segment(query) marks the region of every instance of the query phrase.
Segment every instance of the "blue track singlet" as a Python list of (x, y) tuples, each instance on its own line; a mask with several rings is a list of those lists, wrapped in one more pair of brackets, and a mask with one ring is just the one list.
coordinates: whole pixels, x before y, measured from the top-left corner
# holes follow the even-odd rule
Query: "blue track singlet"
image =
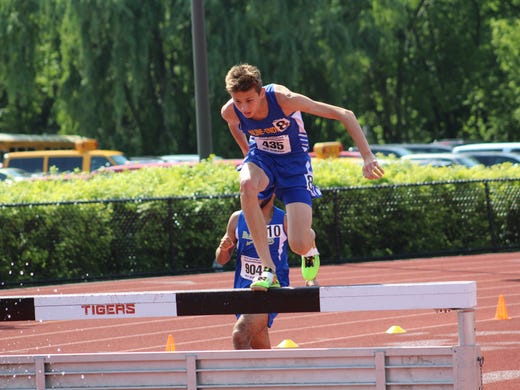
[(240, 121), (240, 128), (249, 138), (249, 150), (244, 162), (250, 162), (256, 164), (266, 173), (270, 182), (269, 187), (274, 186), (277, 197), (286, 204), (296, 202), (303, 202), (311, 205), (313, 198), (321, 197), (321, 192), (314, 184), (310, 157), (308, 153), (309, 148), (307, 135), (301, 113), (298, 111), (286, 116), (277, 102), (273, 84), (264, 86), (266, 99), (268, 106), (268, 115), (262, 120), (247, 119), (234, 105), (235, 112)]
[[(234, 282), (234, 288), (249, 288), (254, 277), (261, 274), (262, 270), (261, 262), (255, 248), (248, 228), (243, 213), (240, 213), (235, 233), (237, 238), (236, 255), (236, 264)], [(281, 286), (284, 287), (289, 286), (288, 241), (287, 234), (284, 227), (284, 220), (285, 212), (277, 207), (274, 207), (273, 217), (267, 225), (268, 239), (269, 249), (274, 263), (276, 267), (276, 274)], [(271, 327), (273, 321), (278, 313), (269, 313), (268, 326)]]

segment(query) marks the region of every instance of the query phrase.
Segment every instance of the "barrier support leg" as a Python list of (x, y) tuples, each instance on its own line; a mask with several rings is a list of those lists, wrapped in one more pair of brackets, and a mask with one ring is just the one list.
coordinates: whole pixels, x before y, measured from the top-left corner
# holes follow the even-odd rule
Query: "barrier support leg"
[(34, 358), (35, 372), (35, 378), (36, 390), (45, 390), (46, 388), (45, 377), (45, 357), (43, 356), (35, 356)]
[(458, 323), (459, 345), (462, 346), (473, 346), (476, 344), (475, 327), (475, 310), (473, 309), (458, 310)]
[(458, 322), (459, 346), (454, 347), (453, 359), (454, 373), (454, 389), (459, 390), (482, 390), (482, 360), (480, 348), (476, 343), (475, 316), (475, 309), (458, 310)]
[(195, 354), (187, 354), (186, 357), (187, 389), (188, 390), (197, 390), (197, 355)]

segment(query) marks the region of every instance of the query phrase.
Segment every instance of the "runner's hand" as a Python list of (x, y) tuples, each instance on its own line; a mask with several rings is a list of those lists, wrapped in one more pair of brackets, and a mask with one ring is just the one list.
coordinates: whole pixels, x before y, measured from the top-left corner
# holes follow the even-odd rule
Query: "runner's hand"
[(234, 248), (235, 244), (234, 243), (230, 237), (226, 235), (221, 240), (220, 245), (219, 245), (221, 250), (228, 251), (229, 251)]
[(383, 169), (379, 164), (376, 158), (372, 155), (370, 158), (364, 161), (363, 169), (363, 173), (364, 177), (370, 180), (376, 179), (380, 179), (384, 174), (384, 170)]

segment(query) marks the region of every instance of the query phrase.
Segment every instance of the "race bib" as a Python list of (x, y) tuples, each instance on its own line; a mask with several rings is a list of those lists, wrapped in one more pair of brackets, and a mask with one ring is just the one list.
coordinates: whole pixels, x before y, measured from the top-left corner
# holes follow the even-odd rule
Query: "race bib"
[(254, 258), (242, 255), (241, 258), (241, 272), (240, 274), (242, 278), (252, 281), (254, 277), (262, 273), (262, 267), (261, 260), (257, 258)]
[(281, 136), (269, 137), (259, 137), (255, 138), (256, 143), (258, 149), (268, 153), (279, 154), (285, 154), (291, 152), (291, 147), (289, 137), (288, 135), (279, 135)]

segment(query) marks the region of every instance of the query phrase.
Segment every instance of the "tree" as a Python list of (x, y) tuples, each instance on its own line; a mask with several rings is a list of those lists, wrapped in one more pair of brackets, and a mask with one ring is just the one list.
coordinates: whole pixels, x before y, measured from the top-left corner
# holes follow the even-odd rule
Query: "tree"
[(193, 115), (193, 86), (188, 84), (192, 77), (191, 62), (187, 62), (191, 47), (189, 19), (189, 5), (184, 1), (146, 1), (132, 0), (111, 2), (82, 0), (73, 2), (65, 1), (66, 7), (62, 25), (64, 74), (62, 78), (60, 99), (63, 105), (62, 124), (79, 132), (87, 132), (109, 146), (119, 148), (131, 154), (163, 154), (172, 153), (196, 147), (196, 141), (190, 142), (192, 137), (184, 137), (185, 134), (194, 134)]
[(518, 43), (520, 39), (520, 21), (516, 18), (502, 18), (490, 20), (491, 38), (485, 45), (486, 51), (490, 53), (488, 60), (485, 64), (486, 69), (482, 69), (479, 79), (475, 84), (465, 103), (469, 107), (470, 115), (465, 126), (465, 131), (480, 139), (492, 141), (502, 140), (507, 141), (518, 141), (520, 134), (520, 50)]
[(54, 31), (51, 25), (46, 25), (47, 29), (41, 28), (46, 24), (41, 12), (41, 2), (34, 0), (17, 1), (13, 0), (0, 1), (0, 39), (2, 43), (0, 47), (0, 131), (12, 133), (31, 133), (38, 129), (55, 129), (55, 122), (51, 116), (52, 96), (54, 89), (52, 74), (54, 56), (48, 38), (52, 38)]
[[(240, 153), (220, 115), (219, 108), (229, 98), (224, 86), (224, 76), (230, 66), (240, 62), (249, 62), (259, 66), (266, 82), (278, 82), (316, 99), (353, 109), (372, 142), (428, 141), (438, 138), (467, 138), (491, 140), (517, 140), (519, 125), (519, 42), (518, 0), (463, 1), (435, 0), (365, 0), (346, 3), (340, 0), (205, 0), (209, 76), (214, 152), (225, 157), (238, 157)], [(102, 147), (119, 149), (130, 155), (148, 154), (195, 153), (197, 149), (190, 6), (187, 0), (2, 0), (0, 8), (0, 132), (78, 134), (97, 138)], [(351, 141), (339, 123), (314, 117), (305, 117), (311, 144), (326, 140), (339, 140), (347, 147)]]

